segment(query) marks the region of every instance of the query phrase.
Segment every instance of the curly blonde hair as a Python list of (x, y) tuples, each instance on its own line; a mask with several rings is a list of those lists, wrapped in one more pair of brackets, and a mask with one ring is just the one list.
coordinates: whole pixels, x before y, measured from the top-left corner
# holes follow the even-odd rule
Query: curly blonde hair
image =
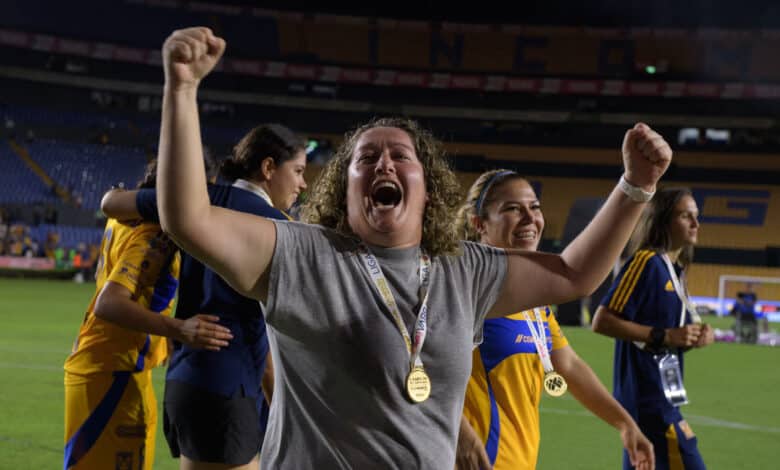
[(423, 214), (422, 247), (430, 256), (458, 254), (460, 237), (451, 229), (461, 195), (459, 183), (447, 164), (441, 144), (430, 132), (424, 129), (415, 120), (399, 117), (388, 118), (376, 118), (346, 134), (344, 139), (332, 158), (320, 174), (308, 199), (302, 209), (302, 220), (311, 223), (331, 228), (347, 236), (356, 236), (348, 224), (346, 199), (347, 183), (347, 171), (357, 142), (365, 131), (379, 127), (390, 127), (405, 131), (410, 137), (423, 168), (428, 198)]
[(492, 200), (491, 196), (494, 189), (506, 181), (513, 180), (518, 180), (527, 181), (525, 178), (511, 170), (500, 169), (485, 172), (480, 175), (472, 185), (468, 191), (465, 203), (461, 206), (457, 213), (456, 222), (455, 226), (457, 235), (465, 240), (474, 241), (480, 241), (480, 235), (476, 230), (472, 222), (474, 216), (484, 217), (486, 213), (485, 209)]

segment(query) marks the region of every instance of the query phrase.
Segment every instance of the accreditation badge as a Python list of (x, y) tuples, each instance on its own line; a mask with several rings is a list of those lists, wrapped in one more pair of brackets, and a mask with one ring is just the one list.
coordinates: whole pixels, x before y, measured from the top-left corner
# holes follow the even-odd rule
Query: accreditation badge
[(408, 373), (406, 380), (406, 390), (408, 398), (415, 403), (421, 403), (429, 398), (431, 391), (431, 382), (429, 377), (423, 367), (416, 366)]
[(658, 365), (662, 387), (664, 391), (664, 395), (671, 405), (677, 407), (688, 403), (687, 394), (683, 382), (678, 354), (672, 353), (654, 355), (653, 357)]
[(565, 379), (561, 375), (554, 371), (550, 371), (545, 374), (543, 381), (544, 388), (547, 394), (553, 397), (559, 397), (563, 395), (567, 390), (567, 384)]

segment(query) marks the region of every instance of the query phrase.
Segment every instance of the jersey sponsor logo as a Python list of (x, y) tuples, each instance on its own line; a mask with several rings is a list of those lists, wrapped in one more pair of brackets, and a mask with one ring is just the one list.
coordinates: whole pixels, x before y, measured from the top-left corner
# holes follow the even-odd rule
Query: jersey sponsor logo
[(664, 289), (668, 292), (673, 292), (675, 291), (674, 286), (671, 280), (668, 280), (665, 285)]
[(515, 343), (534, 343), (534, 341), (533, 337), (529, 335), (525, 335), (521, 333), (516, 336)]

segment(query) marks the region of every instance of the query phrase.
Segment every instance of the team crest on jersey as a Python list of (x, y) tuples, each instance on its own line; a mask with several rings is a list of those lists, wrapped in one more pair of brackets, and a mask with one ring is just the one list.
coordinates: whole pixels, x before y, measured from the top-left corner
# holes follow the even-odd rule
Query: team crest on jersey
[(674, 292), (675, 290), (674, 286), (671, 280), (668, 280), (666, 284), (665, 285), (665, 291), (670, 292)]

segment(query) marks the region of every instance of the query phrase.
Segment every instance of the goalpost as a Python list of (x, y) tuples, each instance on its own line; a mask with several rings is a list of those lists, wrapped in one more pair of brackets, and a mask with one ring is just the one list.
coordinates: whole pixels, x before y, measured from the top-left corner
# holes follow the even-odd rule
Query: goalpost
[(766, 277), (724, 274), (719, 276), (719, 281), (717, 305), (717, 315), (726, 315), (729, 313), (725, 306), (726, 299), (736, 299), (736, 292), (732, 293), (731, 289), (727, 289), (727, 283), (737, 282), (743, 285), (748, 284), (754, 284), (759, 286), (770, 284), (769, 288), (761, 288), (757, 295), (757, 305), (773, 305), (777, 306), (780, 302), (780, 277)]

